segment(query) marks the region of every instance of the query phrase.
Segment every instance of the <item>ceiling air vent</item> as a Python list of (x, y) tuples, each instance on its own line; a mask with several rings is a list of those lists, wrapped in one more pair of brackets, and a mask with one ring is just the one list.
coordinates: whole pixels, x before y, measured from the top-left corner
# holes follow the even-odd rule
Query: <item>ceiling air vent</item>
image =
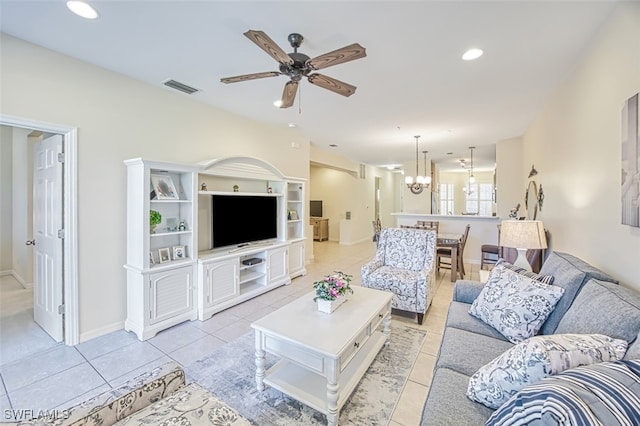
[(187, 94), (192, 94), (196, 92), (199, 92), (200, 90), (179, 82), (171, 79), (166, 81), (163, 84), (169, 87)]

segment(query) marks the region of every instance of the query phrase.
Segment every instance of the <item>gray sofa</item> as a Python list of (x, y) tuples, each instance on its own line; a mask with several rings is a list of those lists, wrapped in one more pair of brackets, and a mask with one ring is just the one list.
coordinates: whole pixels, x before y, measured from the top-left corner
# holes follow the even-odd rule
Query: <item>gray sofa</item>
[[(459, 279), (456, 284), (428, 396), (423, 409), (421, 425), (483, 425), (494, 411), (467, 398), (466, 393), (470, 377), (480, 368), (514, 346), (496, 330), (468, 313), (470, 306), (483, 289), (483, 283)], [(564, 288), (565, 292), (551, 314), (541, 328), (540, 334), (581, 333), (598, 333), (630, 342), (624, 359), (640, 359), (640, 293), (619, 286), (614, 278), (570, 254), (552, 251), (541, 270), (539, 275), (554, 275), (554, 284)]]

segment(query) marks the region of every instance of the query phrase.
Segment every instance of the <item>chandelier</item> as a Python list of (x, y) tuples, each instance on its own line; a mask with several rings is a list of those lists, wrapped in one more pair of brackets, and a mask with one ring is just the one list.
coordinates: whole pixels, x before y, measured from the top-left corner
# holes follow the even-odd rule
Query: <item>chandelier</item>
[(415, 179), (411, 176), (405, 176), (405, 182), (407, 186), (413, 194), (418, 194), (422, 193), (424, 188), (428, 188), (431, 182), (431, 177), (426, 175), (426, 151), (424, 151), (425, 155), (425, 176), (418, 175), (418, 165), (418, 139), (421, 137), (419, 135), (415, 136), (416, 141), (416, 175)]
[(476, 180), (474, 175), (473, 166), (473, 149), (475, 149), (475, 147), (469, 147), (470, 151), (470, 162), (469, 177), (467, 186), (464, 187), (463, 190), (466, 194), (468, 196), (472, 195), (474, 192), (472, 186), (472, 184), (474, 184)]

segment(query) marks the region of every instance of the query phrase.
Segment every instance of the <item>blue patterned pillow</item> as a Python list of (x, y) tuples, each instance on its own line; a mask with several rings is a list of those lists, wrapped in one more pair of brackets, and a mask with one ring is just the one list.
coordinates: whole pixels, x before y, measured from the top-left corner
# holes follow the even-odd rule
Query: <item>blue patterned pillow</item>
[(492, 270), (486, 284), (479, 295), (472, 304), (469, 313), (493, 327), (513, 343), (517, 343), (535, 335), (555, 307), (558, 301), (564, 293), (564, 289), (558, 286), (549, 285), (531, 279), (506, 268), (502, 265), (497, 265)]
[(580, 366), (622, 359), (627, 348), (626, 341), (598, 334), (589, 335), (577, 334), (560, 334), (535, 336), (516, 345), (481, 368), (470, 378), (466, 396), (473, 400), (481, 403), (490, 408), (497, 409), (513, 395), (526, 386), (537, 382), (546, 377), (557, 374), (568, 369)]
[(512, 397), (491, 415), (486, 424), (490, 426), (519, 425), (532, 423), (541, 424), (590, 425), (626, 425), (631, 426), (640, 425), (640, 360), (620, 360), (622, 361), (607, 362), (571, 369), (554, 376), (546, 378), (535, 384), (526, 387)]

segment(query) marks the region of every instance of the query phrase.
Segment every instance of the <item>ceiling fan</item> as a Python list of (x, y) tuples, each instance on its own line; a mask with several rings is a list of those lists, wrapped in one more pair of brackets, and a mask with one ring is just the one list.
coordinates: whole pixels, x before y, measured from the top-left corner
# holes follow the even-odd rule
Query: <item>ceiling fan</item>
[(366, 57), (366, 49), (357, 43), (352, 44), (331, 52), (312, 58), (297, 51), (303, 41), (303, 36), (297, 33), (293, 33), (288, 36), (288, 40), (295, 52), (288, 54), (283, 50), (267, 35), (262, 31), (250, 30), (243, 34), (256, 44), (279, 63), (279, 71), (264, 72), (221, 78), (222, 83), (232, 83), (275, 76), (286, 75), (291, 79), (285, 85), (281, 101), (280, 108), (287, 108), (292, 106), (295, 99), (299, 81), (304, 77), (312, 84), (334, 92), (347, 97), (355, 93), (356, 87), (336, 79), (314, 72), (314, 71), (357, 59)]

